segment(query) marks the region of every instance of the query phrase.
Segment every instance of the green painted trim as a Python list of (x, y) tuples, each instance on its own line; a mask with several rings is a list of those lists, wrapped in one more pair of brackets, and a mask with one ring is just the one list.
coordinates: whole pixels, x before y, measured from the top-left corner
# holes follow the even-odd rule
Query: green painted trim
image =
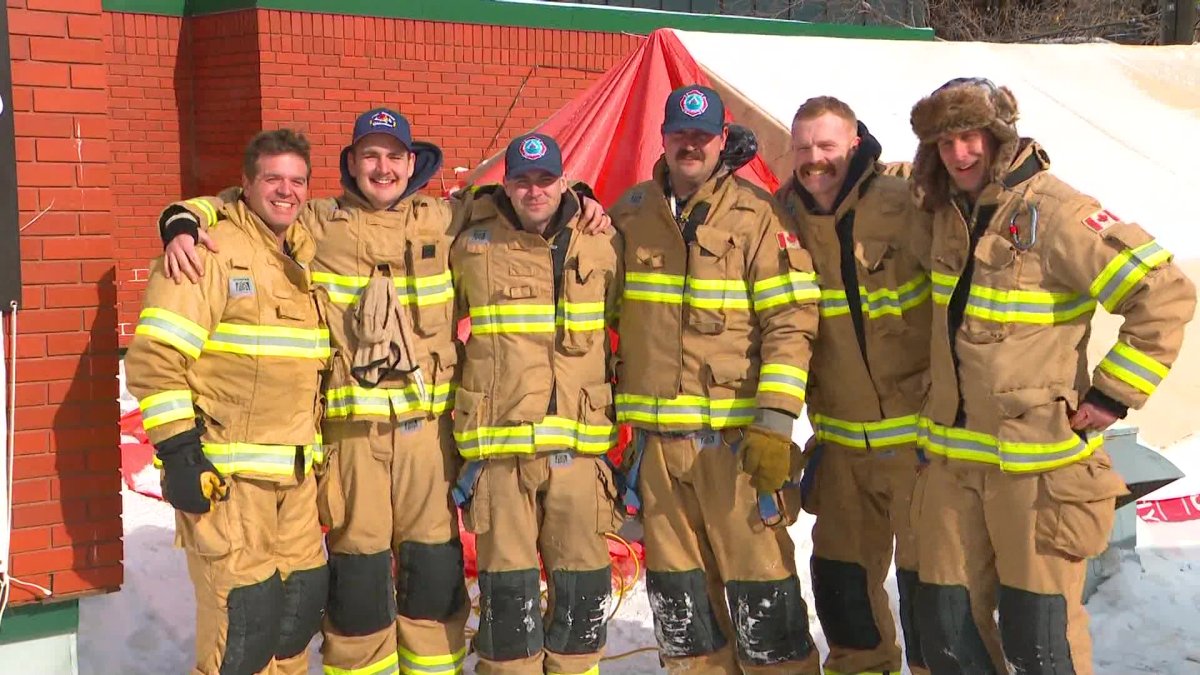
[(110, 12), (133, 13), (180, 17), (184, 16), (189, 0), (102, 0), (102, 10)]
[(503, 2), (495, 0), (408, 0), (389, 2), (368, 0), (103, 0), (103, 8), (108, 11), (151, 13), (178, 16), (192, 16), (254, 8), (320, 13), (329, 13), (461, 23), (646, 34), (663, 27), (696, 31), (777, 35), (913, 40), (932, 40), (934, 36), (932, 29), (911, 29), (887, 26), (868, 26), (814, 23), (722, 15), (708, 15), (572, 4), (519, 2)]
[(30, 604), (11, 607), (6, 610), (0, 628), (0, 645), (36, 639), (56, 635), (77, 633), (79, 623), (79, 608), (77, 599), (43, 604)]

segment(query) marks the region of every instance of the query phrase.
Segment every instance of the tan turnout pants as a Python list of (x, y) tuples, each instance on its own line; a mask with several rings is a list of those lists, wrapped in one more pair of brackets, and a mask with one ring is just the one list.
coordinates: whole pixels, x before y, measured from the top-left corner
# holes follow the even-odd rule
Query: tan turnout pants
[(327, 569), (316, 512), (315, 480), (311, 474), (302, 478), (298, 485), (249, 479), (236, 475), (226, 477), (228, 499), (216, 502), (208, 513), (197, 515), (176, 511), (176, 544), (184, 548), (197, 602), (195, 675), (271, 673), (282, 675), (304, 675), (308, 673), (307, 646), (316, 631), (326, 596)]
[[(1125, 484), (1102, 449), (1087, 459), (1042, 473), (1010, 474), (990, 464), (934, 457), (918, 479), (912, 511), (918, 534), (919, 563), (918, 616), (926, 661), (932, 673), (1006, 673), (1005, 658), (1023, 673), (1091, 675), (1093, 671), (1087, 613), (1082, 604), (1086, 559), (1104, 551), (1113, 522), (1115, 497), (1126, 493)], [(999, 609), (999, 625), (992, 617)]]
[(824, 665), (825, 675), (853, 675), (901, 671), (901, 650), (885, 584), (894, 555), (907, 662), (913, 674), (925, 673), (912, 607), (917, 581), (917, 550), (910, 518), (911, 499), (919, 468), (918, 453), (914, 445), (872, 450), (856, 449), (823, 440), (819, 460), (811, 460), (806, 470), (813, 473), (810, 492), (805, 496), (805, 510), (815, 515), (811, 569), (815, 607), (830, 648)]
[[(740, 465), (737, 445), (742, 433), (736, 429), (669, 435), (636, 430), (630, 451), (641, 453), (637, 482), (645, 528), (647, 583), (660, 655), (670, 673), (782, 673), (804, 675), (820, 673), (819, 657), (809, 633), (807, 610), (796, 571), (794, 545), (785, 528), (767, 528), (760, 512), (758, 496)], [(799, 489), (791, 484), (783, 491), (790, 522), (799, 510)]]
[[(480, 594), (480, 625), (473, 646), (480, 656), (477, 672), (483, 675), (596, 674), (606, 639), (606, 623), (612, 587), (611, 565), (605, 533), (617, 531), (623, 519), (611, 470), (601, 457), (545, 452), (530, 456), (487, 459), (473, 469), (477, 472), (471, 499), (464, 511), (465, 524), (476, 536)], [(540, 602), (539, 553), (547, 584), (547, 599), (544, 614)]]
[(465, 588), (457, 512), (449, 492), (459, 464), (453, 440), (449, 414), (436, 419), (403, 423), (363, 421), (327, 422), (324, 431), (330, 454), (321, 478), (318, 503), (330, 553), (330, 601), (322, 628), (324, 639), (322, 651), (327, 672), (372, 675), (387, 672), (417, 672), (434, 675), (459, 673), (466, 654), (464, 631), (470, 608)]

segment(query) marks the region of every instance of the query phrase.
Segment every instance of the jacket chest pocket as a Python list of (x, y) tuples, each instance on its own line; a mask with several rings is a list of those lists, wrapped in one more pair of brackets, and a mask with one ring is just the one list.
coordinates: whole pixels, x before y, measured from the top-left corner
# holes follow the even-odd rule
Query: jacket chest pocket
[(854, 255), (858, 268), (859, 299), (863, 320), (887, 333), (902, 332), (907, 328), (902, 317), (907, 305), (911, 307), (911, 292), (902, 287), (904, 282), (900, 277), (898, 268), (897, 249), (891, 242), (883, 240), (864, 240), (856, 243)]
[(687, 324), (698, 333), (710, 335), (720, 334), (725, 331), (729, 315), (735, 311), (749, 311), (749, 295), (742, 272), (741, 257), (732, 236), (727, 233), (708, 229), (701, 229), (696, 232), (697, 239), (689, 248), (688, 272), (686, 280), (685, 297)]
[(408, 241), (406, 261), (409, 274), (404, 280), (403, 287), (399, 289), (403, 303), (409, 306), (414, 320), (414, 331), (425, 337), (433, 337), (445, 331), (450, 323), (453, 301), (453, 288), (447, 260), (448, 246), (443, 237), (419, 237)]
[(563, 271), (562, 292), (563, 297), (562, 312), (564, 320), (563, 347), (567, 353), (580, 354), (588, 352), (605, 326), (605, 298), (606, 276), (605, 271), (592, 256), (584, 254), (568, 260)]
[(1004, 237), (991, 233), (985, 233), (979, 240), (974, 251), (974, 267), (972, 275), (970, 294), (965, 307), (962, 328), (965, 337), (971, 342), (979, 344), (989, 344), (999, 342), (1006, 338), (1011, 331), (1012, 322), (1032, 308), (1026, 306), (1017, 287), (1021, 259), (1014, 247)]

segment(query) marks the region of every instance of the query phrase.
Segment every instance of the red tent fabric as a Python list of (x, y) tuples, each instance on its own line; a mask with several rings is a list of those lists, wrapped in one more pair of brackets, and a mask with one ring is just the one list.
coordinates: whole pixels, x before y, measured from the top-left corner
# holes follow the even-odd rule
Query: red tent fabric
[[(689, 84), (711, 85), (710, 80), (675, 35), (670, 30), (658, 30), (651, 34), (642, 46), (587, 90), (550, 117), (536, 130), (556, 138), (563, 153), (565, 175), (571, 180), (581, 180), (591, 186), (602, 204), (611, 207), (626, 189), (650, 177), (655, 163), (662, 154), (661, 128), (666, 97), (672, 89)], [(762, 159), (757, 156), (737, 174), (773, 193), (778, 188), (778, 180)], [(502, 182), (503, 162), (493, 158), (479, 167), (471, 182), (477, 185)], [(726, 121), (734, 122), (727, 106)]]

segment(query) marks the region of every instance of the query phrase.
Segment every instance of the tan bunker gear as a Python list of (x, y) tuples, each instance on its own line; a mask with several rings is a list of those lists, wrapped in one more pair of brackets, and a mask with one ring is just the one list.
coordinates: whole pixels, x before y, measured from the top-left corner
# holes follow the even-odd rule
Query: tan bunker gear
[[(580, 206), (573, 193), (564, 193), (560, 210), (544, 234), (523, 230), (505, 193), (498, 191), (473, 195), (459, 212), (460, 233), (450, 252), (458, 316), (470, 319), (471, 333), (465, 347), (462, 383), (456, 398), (455, 441), (465, 463), (458, 492), (468, 529), (477, 536), (481, 625), (472, 646), (480, 654), (479, 673), (578, 675), (596, 673), (606, 639), (606, 623), (612, 582), (606, 534), (618, 530), (622, 519), (613, 475), (603, 456), (616, 442), (610, 371), (610, 346), (605, 330), (615, 313), (620, 283), (620, 235), (586, 235), (576, 229)], [(539, 555), (546, 574), (548, 601), (544, 614), (540, 606)]]
[[(982, 80), (966, 80), (945, 86), (913, 108), (913, 126), (922, 142), (914, 164), (914, 177), (934, 212), (932, 262), (934, 313), (930, 394), (923, 415), (920, 440), (933, 462), (918, 480), (913, 506), (919, 549), (918, 615), (925, 656), (933, 673), (1006, 672), (1006, 660), (1020, 673), (1093, 673), (1086, 613), (1080, 602), (1087, 558), (1103, 552), (1113, 520), (1115, 498), (1128, 492), (1103, 450), (1101, 433), (1073, 431), (1069, 417), (1085, 402), (1122, 416), (1127, 407), (1140, 408), (1173, 364), (1195, 306), (1195, 288), (1156, 241), (1138, 225), (1123, 221), (1049, 173), (1049, 159), (1038, 144), (1015, 133), (1016, 103), (1010, 91)], [(996, 142), (992, 178), (972, 204), (948, 190), (948, 179), (936, 151), (939, 134), (974, 128), (988, 128)], [(1097, 304), (1125, 317), (1116, 344), (1090, 375), (1085, 367), (1090, 320)]]
[[(675, 214), (667, 195), (666, 163), (660, 159), (653, 179), (631, 188), (611, 211), (616, 228), (625, 236), (623, 305), (620, 324), (617, 418), (635, 427), (634, 441), (625, 467), (634, 504), (640, 496), (645, 527), (647, 581), (660, 653), (670, 672), (816, 673), (819, 669), (786, 529), (766, 526), (778, 515), (795, 516), (799, 494), (794, 482), (773, 494), (759, 495), (741, 467), (741, 429), (755, 423), (766, 409), (797, 417), (803, 409), (811, 341), (816, 331), (819, 294), (809, 258), (770, 195), (723, 171), (708, 181)], [(776, 514), (781, 495), (785, 514)]]
[(176, 511), (176, 544), (185, 549), (197, 600), (196, 673), (307, 673), (307, 646), (318, 628), (327, 595), (328, 576), (317, 518), (313, 465), (322, 461), (319, 419), (320, 378), (329, 356), (328, 332), (320, 319), (307, 270), (315, 245), (305, 229), (293, 224), (286, 233), (287, 253), (281, 251), (275, 236), (241, 200), (214, 209), (210, 233), (221, 252), (199, 251), (205, 273), (201, 285), (176, 285), (165, 275), (161, 259), (154, 264), (136, 331), (125, 360), (130, 391), (138, 398), (145, 428), (164, 463), (164, 496), (175, 505), (185, 486), (171, 480), (176, 460), (166, 450), (196, 451), (189, 463), (206, 465), (224, 478), (223, 496), (200, 513)]
[(920, 462), (917, 444), (918, 416), (928, 385), (931, 285), (920, 251), (928, 245), (929, 218), (913, 201), (906, 179), (886, 175), (878, 159), (881, 148), (864, 124), (859, 123), (860, 145), (847, 168), (845, 182), (832, 213), (825, 213), (794, 176), (780, 191), (779, 199), (796, 219), (801, 243), (811, 253), (821, 289), (820, 324), (810, 367), (807, 407), (816, 443), (806, 466), (804, 508), (815, 515), (811, 569), (815, 608), (830, 647), (824, 672), (844, 675), (901, 671), (901, 653), (885, 584), (894, 554), (906, 659), (912, 673), (926, 673), (912, 608), (917, 582), (915, 538), (909, 522), (910, 501)]

